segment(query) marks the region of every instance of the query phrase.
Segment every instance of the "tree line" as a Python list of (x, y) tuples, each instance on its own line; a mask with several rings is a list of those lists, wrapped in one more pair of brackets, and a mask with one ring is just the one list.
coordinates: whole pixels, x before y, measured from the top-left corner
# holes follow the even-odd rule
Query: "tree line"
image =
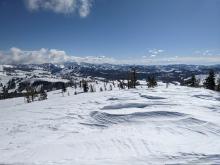
[(216, 82), (216, 76), (214, 70), (210, 70), (207, 77), (205, 79), (202, 85), (200, 85), (200, 79), (196, 79), (196, 76), (194, 75), (192, 75), (190, 79), (186, 80), (185, 79), (184, 85), (191, 87), (203, 87), (210, 90), (220, 91), (220, 77)]
[[(76, 88), (77, 90), (77, 87), (81, 88), (83, 93), (91, 92), (95, 92), (99, 90), (100, 92), (109, 90), (109, 91), (114, 89), (112, 88), (117, 86), (120, 90), (123, 89), (130, 89), (135, 88), (140, 84), (138, 80), (137, 74), (137, 70), (135, 68), (131, 68), (128, 72), (126, 78), (122, 80), (112, 80), (110, 84), (109, 82), (111, 81), (105, 80), (103, 81), (104, 86), (100, 86), (98, 90), (95, 84), (97, 84), (100, 82), (93, 80), (91, 81), (96, 83), (89, 83), (92, 82), (85, 79), (83, 79), (78, 82), (74, 80), (71, 80), (71, 77), (69, 83), (61, 83), (56, 86), (60, 88), (61, 90), (62, 95), (67, 92), (67, 87), (71, 87), (75, 89), (74, 95), (78, 94)], [(0, 87), (2, 87), (2, 93), (0, 93), (0, 99), (4, 99), (8, 98), (17, 97), (23, 96), (28, 103), (38, 100), (38, 101), (47, 99), (47, 91), (51, 91), (51, 84), (49, 90), (44, 89), (47, 88), (48, 84), (40, 84), (40, 82), (35, 82), (34, 86), (33, 86), (26, 84), (25, 90), (21, 93), (17, 93), (17, 91), (13, 92), (14, 93), (9, 93), (9, 90), (14, 88), (16, 85), (15, 80), (10, 80), (8, 83), (8, 87), (4, 86), (0, 82)], [(196, 78), (194, 74), (188, 79), (184, 81), (181, 85), (183, 85), (191, 87), (203, 87), (207, 89), (213, 90), (220, 91), (220, 80), (219, 78), (216, 82), (216, 76), (213, 70), (210, 70), (208, 75), (205, 79), (202, 85), (200, 80)], [(146, 84), (148, 88), (153, 88), (157, 86), (157, 80), (155, 74), (151, 74), (146, 76)], [(169, 83), (169, 78), (168, 78), (166, 83), (167, 88)], [(25, 84), (22, 85), (25, 86)], [(69, 91), (68, 94), (69, 96)]]

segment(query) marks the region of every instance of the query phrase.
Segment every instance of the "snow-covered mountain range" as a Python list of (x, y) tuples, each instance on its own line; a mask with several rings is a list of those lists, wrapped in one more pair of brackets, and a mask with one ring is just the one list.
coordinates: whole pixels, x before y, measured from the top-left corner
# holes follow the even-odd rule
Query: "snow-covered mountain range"
[(206, 74), (211, 69), (217, 72), (220, 72), (220, 65), (213, 65), (209, 66), (199, 65), (186, 65), (182, 64), (176, 65), (148, 65), (150, 66), (142, 65), (124, 65), (102, 64), (79, 63), (73, 62), (67, 62), (62, 64), (53, 64), (49, 63), (41, 64), (28, 64), (6, 65), (0, 65), (0, 72), (2, 75), (3, 71), (8, 75), (12, 75), (16, 73), (21, 74), (25, 72), (42, 72), (39, 74), (49, 74), (59, 76), (67, 75), (72, 75), (91, 76), (95, 77), (96, 76), (100, 76), (100, 77), (112, 79), (125, 78), (124, 74), (128, 72), (132, 68), (136, 68), (140, 79), (146, 78), (146, 74), (155, 74), (162, 79), (164, 74), (169, 74), (170, 77), (174, 76), (179, 77), (177, 76), (187, 77), (193, 73), (197, 75), (200, 74)]
[(89, 77), (94, 79), (121, 80), (128, 78), (128, 72), (131, 68), (135, 68), (137, 73), (137, 78), (140, 80), (145, 79), (149, 75), (155, 75), (158, 80), (164, 81), (177, 82), (182, 83), (185, 79), (189, 77), (193, 74), (200, 78), (204, 78), (207, 74), (211, 68), (219, 75), (220, 69), (220, 65), (205, 66), (197, 65), (154, 65), (150, 66), (140, 65), (124, 65), (102, 64), (79, 63), (73, 62), (67, 62), (62, 64), (53, 64), (49, 63), (43, 64), (27, 64), (5, 65), (0, 65), (0, 93), (2, 92), (3, 86), (7, 87), (9, 93), (13, 93), (16, 92), (16, 95), (20, 96), (19, 92), (22, 93), (27, 83), (32, 84), (39, 85), (45, 83), (44, 87), (49, 91), (54, 88), (59, 89), (61, 88), (63, 82), (67, 83), (71, 80), (78, 81), (83, 78), (87, 78)]

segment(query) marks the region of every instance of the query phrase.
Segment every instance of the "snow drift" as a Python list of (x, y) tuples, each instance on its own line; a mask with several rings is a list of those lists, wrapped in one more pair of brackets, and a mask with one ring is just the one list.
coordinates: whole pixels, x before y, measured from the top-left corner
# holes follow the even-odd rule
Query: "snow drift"
[(126, 90), (121, 90), (115, 89), (111, 91), (74, 95), (74, 89), (69, 89), (70, 96), (62, 96), (58, 91), (50, 92), (48, 100), (40, 102), (34, 102), (30, 104), (25, 104), (22, 98), (13, 99), (0, 101), (0, 164), (45, 165), (54, 165), (61, 164), (70, 165), (74, 164), (85, 165), (110, 165), (114, 164), (119, 165), (123, 164), (130, 165), (153, 164), (220, 164), (220, 112), (219, 93), (203, 89), (176, 86), (172, 85), (167, 89), (162, 83), (160, 86), (152, 90), (145, 87), (136, 89)]

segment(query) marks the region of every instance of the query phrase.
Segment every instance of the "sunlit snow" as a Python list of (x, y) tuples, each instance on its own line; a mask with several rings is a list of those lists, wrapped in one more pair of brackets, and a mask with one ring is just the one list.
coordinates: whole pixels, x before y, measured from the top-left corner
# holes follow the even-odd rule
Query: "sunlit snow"
[(48, 93), (48, 100), (44, 101), (38, 101), (28, 104), (24, 102), (24, 98), (19, 98), (4, 100), (0, 100), (0, 164), (43, 165), (56, 165), (60, 164), (65, 165), (113, 165), (123, 165), (162, 164), (189, 163), (187, 164), (205, 163), (220, 164), (220, 93), (200, 88), (193, 88), (171, 85), (167, 89), (165, 84), (160, 83), (159, 86), (153, 89), (149, 89), (145, 86), (140, 86), (136, 89), (122, 90), (115, 88), (111, 91), (107, 91), (92, 93), (82, 93), (74, 96), (74, 89), (68, 89), (70, 96), (66, 95), (63, 97), (59, 90)]

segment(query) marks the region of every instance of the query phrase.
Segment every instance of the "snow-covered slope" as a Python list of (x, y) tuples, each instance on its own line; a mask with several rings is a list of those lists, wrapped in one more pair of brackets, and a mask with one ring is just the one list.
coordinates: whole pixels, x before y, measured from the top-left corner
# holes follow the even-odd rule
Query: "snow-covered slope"
[(163, 83), (155, 89), (148, 89), (144, 86), (137, 89), (125, 90), (121, 90), (115, 89), (111, 91), (91, 93), (84, 93), (77, 95), (73, 95), (74, 90), (69, 88), (70, 96), (63, 96), (57, 91), (49, 93), (49, 100), (25, 104), (23, 98), (10, 99), (0, 101), (0, 164), (49, 165), (56, 165), (60, 164), (69, 165), (108, 165), (112, 164), (123, 165), (160, 164), (178, 163), (199, 164), (220, 164), (220, 94), (209, 90), (170, 85), (168, 90)]

